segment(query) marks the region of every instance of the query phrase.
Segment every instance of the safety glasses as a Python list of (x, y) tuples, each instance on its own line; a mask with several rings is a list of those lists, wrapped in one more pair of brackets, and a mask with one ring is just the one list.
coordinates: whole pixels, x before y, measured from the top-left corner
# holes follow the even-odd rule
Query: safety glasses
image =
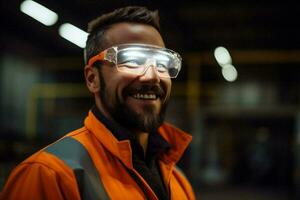
[(176, 78), (181, 68), (182, 61), (181, 56), (177, 53), (169, 49), (163, 48), (158, 46), (142, 44), (121, 44), (123, 45), (114, 46), (107, 49), (101, 52), (92, 58), (88, 61), (88, 65), (91, 66), (97, 61), (101, 61), (105, 60), (115, 64), (119, 72), (129, 73), (136, 75), (140, 75), (144, 74), (149, 67), (155, 67), (159, 77), (172, 78)]

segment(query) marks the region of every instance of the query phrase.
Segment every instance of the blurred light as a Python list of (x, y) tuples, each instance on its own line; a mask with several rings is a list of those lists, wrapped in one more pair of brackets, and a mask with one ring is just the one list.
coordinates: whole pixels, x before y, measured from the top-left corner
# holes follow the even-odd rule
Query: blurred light
[(84, 48), (85, 47), (88, 34), (88, 33), (82, 30), (71, 24), (67, 23), (63, 24), (59, 27), (59, 32), (60, 36), (73, 43), (82, 48)]
[(220, 65), (222, 66), (227, 64), (231, 64), (232, 60), (230, 55), (227, 49), (223, 47), (218, 47), (214, 50), (214, 54), (215, 58), (219, 64)]
[(25, 0), (25, 1), (21, 3), (20, 8), (21, 11), (26, 14), (38, 21), (47, 26), (50, 26), (56, 23), (58, 19), (58, 15), (54, 12), (43, 6), (31, 0)]
[(232, 82), (236, 80), (238, 75), (236, 68), (232, 65), (230, 64), (226, 64), (228, 65), (224, 65), (222, 68), (222, 74), (225, 80), (230, 81), (228, 82)]

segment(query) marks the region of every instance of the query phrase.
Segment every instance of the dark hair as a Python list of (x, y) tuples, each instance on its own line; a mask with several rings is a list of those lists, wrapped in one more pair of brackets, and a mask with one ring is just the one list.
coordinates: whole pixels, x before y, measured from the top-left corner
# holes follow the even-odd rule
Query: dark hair
[(98, 53), (104, 49), (106, 45), (105, 37), (104, 36), (107, 29), (112, 25), (116, 23), (124, 22), (128, 22), (139, 23), (150, 25), (157, 29), (159, 31), (160, 27), (159, 22), (159, 16), (157, 10), (153, 11), (148, 10), (146, 7), (134, 6), (129, 6), (117, 9), (110, 13), (104, 14), (93, 20), (88, 24), (88, 29), (89, 35), (87, 39), (86, 46), (84, 53), (85, 65), (90, 58)]

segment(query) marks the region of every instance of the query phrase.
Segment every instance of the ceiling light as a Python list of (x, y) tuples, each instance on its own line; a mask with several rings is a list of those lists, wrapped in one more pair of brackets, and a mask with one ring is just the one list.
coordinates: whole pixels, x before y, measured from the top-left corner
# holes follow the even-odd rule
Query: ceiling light
[(82, 48), (85, 48), (87, 38), (88, 34), (88, 33), (69, 23), (64, 23), (66, 24), (62, 24), (59, 28), (59, 32), (60, 36), (73, 43)]
[(232, 65), (230, 64), (226, 64), (228, 65), (224, 65), (222, 68), (222, 74), (225, 80), (230, 81), (228, 82), (232, 82), (236, 80), (238, 75), (236, 68)]
[(218, 47), (214, 50), (214, 54), (215, 58), (221, 67), (222, 66), (227, 64), (231, 64), (232, 60), (230, 55), (227, 49), (223, 47)]
[(58, 15), (54, 12), (40, 4), (31, 0), (25, 0), (25, 1), (21, 3), (20, 8), (21, 11), (26, 14), (38, 21), (47, 26), (50, 26), (56, 23), (58, 19)]

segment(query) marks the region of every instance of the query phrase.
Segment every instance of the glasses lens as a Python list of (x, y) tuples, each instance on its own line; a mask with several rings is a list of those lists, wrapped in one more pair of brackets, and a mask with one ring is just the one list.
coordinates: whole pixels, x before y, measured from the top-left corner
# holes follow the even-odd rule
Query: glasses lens
[(140, 75), (144, 73), (148, 69), (149, 65), (155, 66), (159, 76), (162, 77), (169, 77), (173, 78), (176, 77), (180, 70), (181, 66), (181, 60), (177, 54), (164, 50), (157, 49), (153, 48), (137, 47), (127, 47), (118, 51), (117, 56), (117, 66), (119, 71), (133, 74)]

